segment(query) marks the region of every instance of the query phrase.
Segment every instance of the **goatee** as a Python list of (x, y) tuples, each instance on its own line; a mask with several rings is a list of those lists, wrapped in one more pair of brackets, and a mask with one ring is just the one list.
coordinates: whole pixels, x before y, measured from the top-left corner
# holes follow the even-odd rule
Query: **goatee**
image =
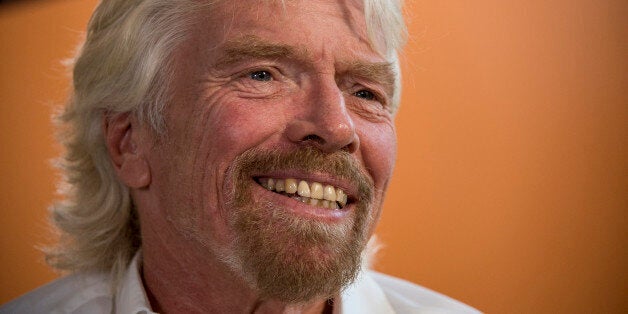
[[(227, 204), (229, 222), (237, 235), (231, 247), (233, 256), (227, 258), (233, 270), (243, 273), (245, 279), (260, 293), (262, 298), (297, 303), (320, 298), (331, 298), (354, 280), (360, 271), (362, 252), (367, 242), (373, 221), (373, 182), (353, 156), (343, 151), (326, 154), (312, 147), (305, 147), (295, 151), (274, 151), (251, 149), (239, 156), (228, 170), (226, 185), (232, 188)], [(331, 223), (298, 216), (273, 203), (252, 199), (253, 175), (291, 169), (313, 173), (325, 173), (355, 184), (358, 192), (347, 216), (340, 221)]]

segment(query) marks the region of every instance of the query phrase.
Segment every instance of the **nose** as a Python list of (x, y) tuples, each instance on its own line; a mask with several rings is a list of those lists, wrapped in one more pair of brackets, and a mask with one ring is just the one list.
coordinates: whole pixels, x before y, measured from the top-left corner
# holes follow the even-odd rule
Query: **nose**
[(310, 89), (304, 93), (304, 99), (296, 101), (295, 107), (297, 111), (287, 126), (287, 137), (292, 142), (301, 145), (310, 145), (315, 147), (324, 152), (333, 152), (339, 150), (344, 150), (350, 153), (357, 151), (359, 144), (359, 138), (357, 135), (353, 119), (347, 110), (343, 93), (338, 87), (335, 81), (325, 82), (321, 80)]

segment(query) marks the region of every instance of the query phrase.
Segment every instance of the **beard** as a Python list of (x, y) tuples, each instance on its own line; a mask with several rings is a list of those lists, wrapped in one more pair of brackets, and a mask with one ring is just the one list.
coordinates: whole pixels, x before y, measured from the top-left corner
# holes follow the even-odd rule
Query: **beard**
[[(365, 248), (373, 221), (372, 210), (374, 189), (372, 181), (353, 156), (344, 151), (325, 154), (313, 148), (305, 147), (296, 151), (284, 152), (251, 149), (236, 158), (228, 171), (225, 185), (230, 187), (230, 194), (227, 198), (226, 206), (229, 224), (236, 234), (228, 256), (224, 256), (233, 271), (244, 275), (244, 279), (266, 299), (273, 299), (293, 303), (305, 302), (320, 298), (331, 298), (354, 281), (361, 268), (362, 252)], [(297, 169), (309, 172), (322, 172), (354, 183), (359, 188), (350, 213), (339, 221), (325, 222), (316, 219), (300, 217), (273, 203), (252, 199), (253, 176), (277, 170)]]

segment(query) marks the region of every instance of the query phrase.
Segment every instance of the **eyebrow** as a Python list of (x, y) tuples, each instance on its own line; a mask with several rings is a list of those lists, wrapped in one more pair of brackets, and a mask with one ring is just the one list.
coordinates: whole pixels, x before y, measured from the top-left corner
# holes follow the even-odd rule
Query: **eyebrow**
[(339, 73), (342, 74), (360, 78), (382, 85), (387, 93), (388, 93), (391, 97), (394, 91), (396, 75), (393, 64), (389, 62), (370, 62), (359, 60), (354, 60), (342, 63), (342, 71)]
[[(247, 35), (227, 41), (222, 49), (224, 50), (224, 54), (216, 63), (216, 67), (225, 67), (245, 60), (254, 59), (288, 59), (295, 60), (302, 63), (308, 63), (312, 58), (307, 50), (303, 49), (299, 50), (292, 46), (283, 44), (273, 43), (253, 35)], [(349, 76), (364, 79), (383, 86), (386, 92), (392, 97), (394, 90), (396, 77), (393, 64), (389, 62), (371, 62), (357, 59), (359, 60), (340, 62), (337, 76)]]
[(224, 45), (224, 56), (219, 59), (216, 63), (217, 67), (222, 67), (237, 63), (249, 59), (278, 59), (280, 58), (295, 59), (302, 61), (307, 59), (307, 53), (304, 51), (298, 51), (294, 47), (287, 45), (272, 43), (264, 40), (256, 36), (250, 35), (245, 36), (230, 40)]

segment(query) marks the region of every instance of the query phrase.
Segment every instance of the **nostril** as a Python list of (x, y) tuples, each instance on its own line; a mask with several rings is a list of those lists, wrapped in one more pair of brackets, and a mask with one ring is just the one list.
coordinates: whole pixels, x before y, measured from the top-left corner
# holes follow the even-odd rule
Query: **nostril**
[(318, 144), (323, 145), (325, 144), (325, 140), (321, 137), (315, 134), (309, 134), (302, 139), (302, 142), (314, 142)]
[(344, 150), (350, 153), (354, 153), (358, 149), (359, 145), (359, 141), (357, 140), (355, 140), (350, 143), (342, 148)]

